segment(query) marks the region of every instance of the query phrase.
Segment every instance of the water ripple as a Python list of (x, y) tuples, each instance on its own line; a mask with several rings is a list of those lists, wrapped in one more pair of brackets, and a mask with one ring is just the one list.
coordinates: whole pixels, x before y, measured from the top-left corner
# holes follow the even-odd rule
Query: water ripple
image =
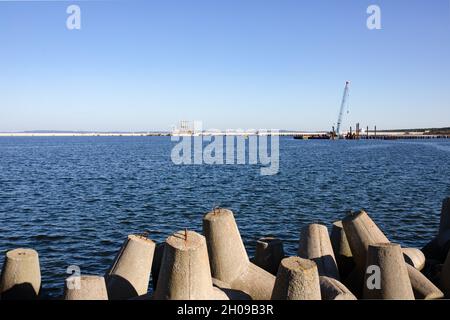
[(201, 232), (203, 215), (217, 205), (228, 207), (234, 211), (245, 244), (251, 256), (254, 252), (255, 241), (260, 237), (270, 235), (282, 238), (288, 255), (296, 254), (301, 226), (313, 222), (321, 222), (331, 227), (332, 222), (341, 219), (348, 210), (366, 209), (391, 240), (406, 246), (421, 247), (432, 237), (438, 228), (441, 200), (450, 194), (448, 141), (402, 142), (396, 141), (305, 141), (283, 138), (280, 142), (280, 173), (273, 176), (261, 176), (258, 165), (190, 166), (175, 166), (169, 158), (173, 144), (168, 137), (56, 137), (48, 138), (35, 137), (31, 138), (0, 138), (0, 254), (19, 246), (33, 247), (39, 252), (44, 293), (54, 297), (61, 294), (68, 265), (80, 265), (83, 274), (104, 274), (128, 234), (148, 230), (152, 239), (160, 243), (171, 233), (186, 227)]

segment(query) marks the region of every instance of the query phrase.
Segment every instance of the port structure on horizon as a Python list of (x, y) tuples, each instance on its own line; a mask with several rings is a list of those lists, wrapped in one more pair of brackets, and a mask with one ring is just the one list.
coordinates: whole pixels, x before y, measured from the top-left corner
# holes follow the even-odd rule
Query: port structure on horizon
[(350, 81), (346, 81), (342, 99), (339, 111), (338, 118), (336, 126), (336, 132), (335, 134), (337, 139), (339, 139), (341, 134), (340, 130), (341, 130), (342, 121), (343, 117), (344, 109), (347, 109), (347, 113), (348, 111), (349, 89), (349, 87)]

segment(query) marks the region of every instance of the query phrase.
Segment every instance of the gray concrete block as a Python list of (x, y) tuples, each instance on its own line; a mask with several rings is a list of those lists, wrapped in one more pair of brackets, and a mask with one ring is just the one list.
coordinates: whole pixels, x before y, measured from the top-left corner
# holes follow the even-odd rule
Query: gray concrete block
[(318, 269), (316, 264), (314, 261), (297, 257), (289, 257), (282, 260), (278, 271), (272, 295), (272, 300), (321, 300), (321, 294)]
[(80, 276), (72, 276), (65, 280), (64, 296), (64, 300), (108, 300), (106, 285), (104, 277), (100, 276), (88, 275), (84, 275)]
[(339, 280), (340, 278), (333, 250), (327, 228), (326, 226), (318, 224), (311, 224), (302, 228), (300, 238), (298, 253), (299, 257), (312, 260), (317, 264), (319, 275), (331, 277)]
[(379, 267), (380, 275), (379, 273), (380, 285), (381, 286), (373, 288), (368, 285), (370, 275), (366, 274), (363, 292), (364, 299), (384, 299), (407, 300), (414, 300), (414, 295), (407, 269), (407, 265), (404, 260), (403, 254), (400, 245), (392, 243), (380, 243), (378, 244), (369, 245), (367, 255), (367, 262), (366, 267), (373, 266)]
[(253, 261), (256, 265), (274, 275), (277, 273), (281, 260), (285, 257), (283, 245), (282, 241), (279, 239), (271, 237), (265, 237), (258, 240), (256, 244), (255, 256)]
[(41, 277), (38, 253), (35, 250), (26, 248), (18, 248), (7, 252), (0, 279), (0, 298), (3, 300), (26, 300), (38, 298), (41, 286)]
[(346, 286), (336, 279), (324, 276), (319, 276), (321, 293), (322, 300), (354, 300), (358, 299), (355, 296)]
[(168, 238), (165, 243), (160, 272), (155, 292), (153, 298), (157, 300), (227, 300), (228, 296), (221, 290), (213, 287), (206, 242), (203, 236), (193, 231), (178, 231)]
[(233, 213), (229, 210), (220, 208), (207, 213), (203, 219), (203, 232), (206, 239), (212, 276), (219, 280), (229, 284), (232, 289), (243, 291), (253, 299), (260, 300), (266, 300), (270, 298), (275, 280), (275, 276), (250, 262), (239, 232)]
[(124, 243), (108, 273), (105, 276), (109, 299), (113, 300), (120, 299), (118, 300), (129, 299), (146, 294), (148, 289), (154, 252), (155, 250), (155, 243), (151, 240), (139, 235), (129, 235)]

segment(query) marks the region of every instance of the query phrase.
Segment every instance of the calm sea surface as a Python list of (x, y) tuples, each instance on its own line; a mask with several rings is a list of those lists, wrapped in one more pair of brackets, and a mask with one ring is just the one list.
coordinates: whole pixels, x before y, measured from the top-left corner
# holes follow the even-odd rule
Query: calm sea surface
[(166, 137), (1, 137), (0, 145), (0, 267), (4, 261), (4, 252), (19, 247), (32, 247), (39, 252), (44, 294), (55, 297), (61, 294), (68, 265), (78, 265), (84, 274), (105, 274), (127, 234), (151, 230), (150, 238), (159, 242), (178, 229), (189, 228), (201, 232), (202, 216), (216, 205), (233, 209), (244, 241), (250, 255), (253, 255), (255, 241), (262, 236), (272, 235), (283, 239), (287, 255), (296, 254), (300, 228), (307, 223), (322, 222), (329, 226), (334, 221), (341, 219), (348, 210), (365, 209), (379, 225), (390, 239), (404, 246), (421, 247), (434, 236), (438, 226), (441, 200), (450, 194), (450, 140), (418, 141), (304, 141), (287, 138), (280, 138), (280, 170), (276, 176), (260, 176), (260, 165), (174, 165), (169, 156), (175, 143)]

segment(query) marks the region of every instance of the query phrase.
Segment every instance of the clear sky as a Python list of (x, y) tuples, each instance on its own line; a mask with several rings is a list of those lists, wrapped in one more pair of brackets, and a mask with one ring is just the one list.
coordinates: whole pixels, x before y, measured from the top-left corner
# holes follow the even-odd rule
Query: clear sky
[[(450, 0), (333, 0), (163, 0), (133, 1), (0, 1), (0, 131), (43, 130), (87, 130), (110, 131), (168, 130), (180, 120), (202, 120), (205, 128), (267, 128), (313, 130), (328, 130), (335, 124), (345, 81), (351, 80), (349, 113), (345, 114), (344, 127), (360, 122), (362, 127), (375, 125), (379, 128), (397, 128), (450, 126)], [(367, 8), (372, 3), (381, 7), (382, 30), (369, 30), (366, 26)], [(67, 6), (77, 3), (81, 9), (81, 30), (66, 29)]]

